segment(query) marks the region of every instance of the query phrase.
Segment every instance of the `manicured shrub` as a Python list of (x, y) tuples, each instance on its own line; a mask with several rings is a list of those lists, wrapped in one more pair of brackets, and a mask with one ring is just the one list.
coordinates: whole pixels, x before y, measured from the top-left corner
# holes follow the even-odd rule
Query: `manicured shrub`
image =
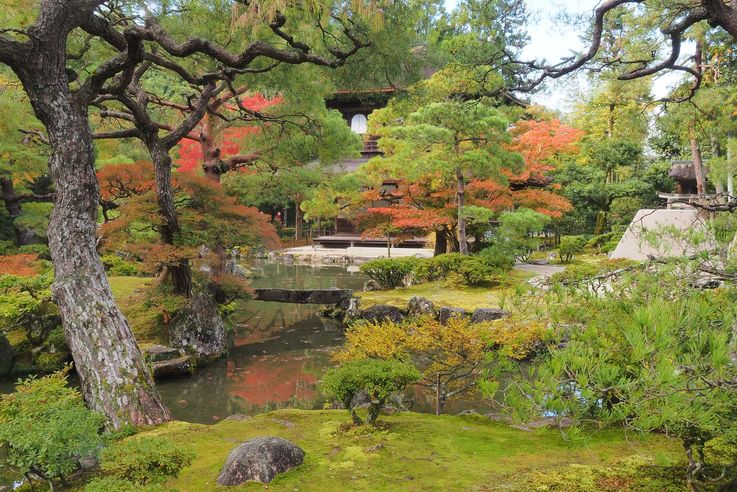
[(459, 253), (446, 253), (428, 259), (422, 260), (417, 266), (415, 270), (415, 276), (420, 279), (431, 281), (445, 279), (451, 273), (458, 272), (463, 261), (468, 257)]
[(500, 244), (496, 244), (484, 249), (477, 254), (478, 258), (491, 267), (503, 272), (509, 271), (515, 266), (515, 256), (514, 251)]
[(354, 423), (358, 425), (363, 423), (352, 404), (354, 398), (360, 391), (366, 391), (371, 401), (369, 405), (367, 422), (371, 424), (375, 423), (383, 406), (392, 394), (404, 390), (406, 386), (420, 380), (420, 373), (414, 366), (394, 360), (364, 359), (348, 362), (328, 371), (323, 378), (323, 390), (327, 397), (340, 400), (350, 413)]
[(29, 378), (16, 385), (16, 392), (0, 396), (0, 446), (6, 449), (6, 455), (0, 455), (0, 465), (12, 466), (23, 474), (34, 474), (49, 481), (65, 477), (77, 469), (79, 457), (95, 455), (102, 441), (99, 431), (104, 421), (104, 416), (86, 409), (80, 392), (67, 386), (66, 370), (39, 379)]
[(116, 442), (102, 452), (102, 457), (101, 467), (103, 471), (117, 478), (131, 482), (140, 486), (164, 481), (169, 477), (176, 476), (182, 468), (191, 464), (194, 457), (193, 453), (178, 446), (170, 439), (154, 436), (133, 437)]
[(466, 284), (474, 286), (475, 285), (479, 285), (489, 280), (495, 274), (495, 269), (490, 266), (480, 258), (474, 257), (467, 257), (460, 265), (457, 273), (462, 276)]
[(116, 254), (110, 254), (102, 256), (101, 260), (108, 274), (112, 276), (135, 276), (140, 275), (141, 271), (136, 264), (125, 260)]
[(404, 280), (409, 274), (413, 272), (418, 262), (416, 258), (397, 258), (395, 259), (378, 259), (367, 262), (360, 266), (361, 271), (371, 278), (379, 283), (384, 289), (392, 289), (403, 285)]
[(559, 247), (559, 258), (563, 263), (567, 263), (571, 261), (575, 255), (580, 253), (583, 251), (587, 241), (584, 236), (562, 236)]

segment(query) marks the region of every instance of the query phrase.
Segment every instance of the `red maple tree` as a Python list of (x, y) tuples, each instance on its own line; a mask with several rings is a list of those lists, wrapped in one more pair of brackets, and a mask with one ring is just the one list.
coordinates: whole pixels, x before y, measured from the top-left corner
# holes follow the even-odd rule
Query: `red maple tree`
[[(258, 158), (258, 152), (248, 152), (246, 143), (249, 137), (260, 132), (259, 126), (233, 126), (231, 122), (226, 121), (211, 114), (206, 114), (195, 129), (182, 139), (179, 146), (179, 157), (176, 161), (180, 171), (185, 172), (193, 171), (201, 167), (207, 176), (218, 182), (220, 174), (249, 163)], [(232, 101), (233, 97), (232, 92), (214, 99), (210, 106), (211, 113), (222, 111), (235, 113), (242, 107), (254, 113), (260, 113), (281, 103), (284, 100), (280, 97), (269, 99), (260, 94), (242, 97), (238, 103)], [(242, 88), (236, 91), (239, 95), (246, 89)]]

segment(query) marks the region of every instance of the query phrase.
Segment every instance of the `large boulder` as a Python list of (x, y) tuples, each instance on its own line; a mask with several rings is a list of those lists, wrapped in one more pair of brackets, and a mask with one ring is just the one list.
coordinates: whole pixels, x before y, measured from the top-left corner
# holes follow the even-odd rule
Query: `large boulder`
[(501, 309), (495, 308), (478, 308), (472, 314), (471, 318), (474, 323), (479, 323), (484, 322), (493, 321), (507, 317), (510, 314), (506, 311)]
[(452, 317), (465, 317), (469, 314), (466, 310), (461, 308), (445, 307), (441, 307), (438, 313), (438, 319), (442, 324), (446, 324), (448, 320)]
[(207, 294), (201, 293), (194, 297), (188, 305), (179, 310), (169, 325), (170, 345), (196, 357), (198, 362), (208, 362), (216, 359), (228, 353), (228, 335), (226, 326), (214, 301)]
[(276, 474), (284, 472), (299, 465), (303, 462), (305, 453), (302, 449), (289, 441), (278, 437), (260, 437), (246, 442), (231, 451), (216, 482), (221, 486), (235, 486), (250, 481), (265, 483), (272, 481)]
[(391, 321), (399, 323), (403, 321), (405, 317), (405, 313), (400, 309), (394, 306), (388, 305), (378, 304), (361, 311), (361, 317), (366, 320), (373, 322)]
[(9, 374), (11, 371), (13, 366), (14, 352), (12, 347), (6, 337), (0, 332), (0, 376)]
[(434, 317), (436, 315), (434, 305), (432, 301), (423, 297), (418, 297), (416, 296), (411, 298), (408, 302), (408, 312), (409, 316), (418, 316), (429, 315)]

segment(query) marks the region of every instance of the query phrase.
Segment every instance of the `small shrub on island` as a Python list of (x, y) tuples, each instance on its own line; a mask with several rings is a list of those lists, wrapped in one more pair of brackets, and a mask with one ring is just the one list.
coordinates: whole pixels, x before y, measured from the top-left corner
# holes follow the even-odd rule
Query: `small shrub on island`
[(384, 405), (393, 394), (403, 391), (408, 385), (420, 380), (420, 372), (412, 365), (394, 360), (363, 359), (348, 362), (328, 371), (323, 378), (323, 390), (326, 396), (341, 401), (350, 414), (354, 424), (360, 425), (364, 422), (358, 415), (353, 404), (354, 397), (361, 391), (365, 391), (370, 399), (367, 421), (371, 425), (375, 424)]
[(410, 258), (383, 259), (373, 260), (361, 265), (361, 271), (377, 282), (385, 289), (392, 289), (402, 286), (407, 278), (411, 277), (413, 281), (418, 282), (444, 280), (456, 275), (461, 277), (466, 285), (479, 285), (490, 280), (495, 276), (510, 270), (514, 265), (514, 253), (499, 246), (494, 246), (484, 250), (478, 255), (471, 256), (458, 253), (449, 253), (426, 259)]
[(402, 285), (405, 279), (415, 268), (417, 260), (413, 258), (398, 258), (396, 259), (378, 259), (367, 262), (360, 266), (361, 271), (381, 285), (384, 289), (393, 289)]
[(586, 245), (587, 241), (586, 237), (582, 236), (562, 236), (559, 247), (559, 257), (562, 263), (569, 263), (575, 255), (581, 253)]

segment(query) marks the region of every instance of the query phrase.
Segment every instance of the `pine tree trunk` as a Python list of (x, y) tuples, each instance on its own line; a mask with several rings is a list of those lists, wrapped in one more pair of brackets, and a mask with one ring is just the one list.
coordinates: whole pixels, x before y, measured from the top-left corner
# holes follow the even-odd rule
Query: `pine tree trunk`
[[(697, 194), (703, 197), (706, 193), (706, 182), (702, 156), (696, 131), (696, 119), (689, 121), (689, 140), (691, 149), (697, 187)], [(694, 58), (694, 68), (698, 73), (702, 73), (703, 53), (703, 40), (699, 38), (696, 42)]]
[(301, 240), (303, 237), (303, 217), (301, 209), (301, 197), (298, 197), (295, 203), (295, 240)]
[(434, 257), (446, 253), (448, 249), (448, 238), (446, 230), (435, 230), (435, 238)]
[(468, 254), (468, 246), (466, 228), (466, 224), (464, 216), (465, 196), (465, 180), (460, 168), (456, 168), (457, 190), (457, 194), (458, 222), (457, 226), (458, 230), (458, 240), (459, 246), (458, 251), (464, 255)]
[[(171, 171), (172, 163), (170, 155), (154, 134), (145, 139), (154, 164), (158, 208), (164, 222), (161, 226), (159, 232), (162, 242), (168, 245), (174, 245), (175, 239), (181, 232), (174, 203), (174, 192), (171, 180)], [(192, 276), (188, 259), (180, 259), (176, 265), (166, 265), (171, 277), (174, 294), (186, 297), (191, 297), (192, 291)]]
[(21, 202), (14, 188), (14, 184), (11, 176), (9, 176), (0, 178), (0, 193), (4, 202), (6, 210), (12, 219), (19, 217), (22, 213), (22, 209)]
[(21, 67), (15, 67), (39, 119), (46, 127), (52, 151), (48, 166), (56, 188), (56, 198), (48, 229), (49, 246), (54, 266), (55, 277), (52, 289), (54, 297), (59, 306), (67, 341), (73, 357), (85, 399), (91, 408), (106, 415), (112, 428), (119, 428), (122, 424), (149, 425), (166, 422), (170, 417), (154, 386), (153, 380), (126, 320), (116, 305), (101, 262), (96, 250), (96, 233), (99, 190), (94, 167), (93, 148), (86, 107), (74, 99), (69, 89), (65, 66), (65, 44), (61, 38), (37, 45), (34, 59), (30, 59)]
[(696, 133), (695, 126), (695, 121), (691, 121), (689, 125), (689, 138), (695, 174), (697, 186), (697, 194), (703, 197), (706, 193), (706, 186), (702, 155)]

